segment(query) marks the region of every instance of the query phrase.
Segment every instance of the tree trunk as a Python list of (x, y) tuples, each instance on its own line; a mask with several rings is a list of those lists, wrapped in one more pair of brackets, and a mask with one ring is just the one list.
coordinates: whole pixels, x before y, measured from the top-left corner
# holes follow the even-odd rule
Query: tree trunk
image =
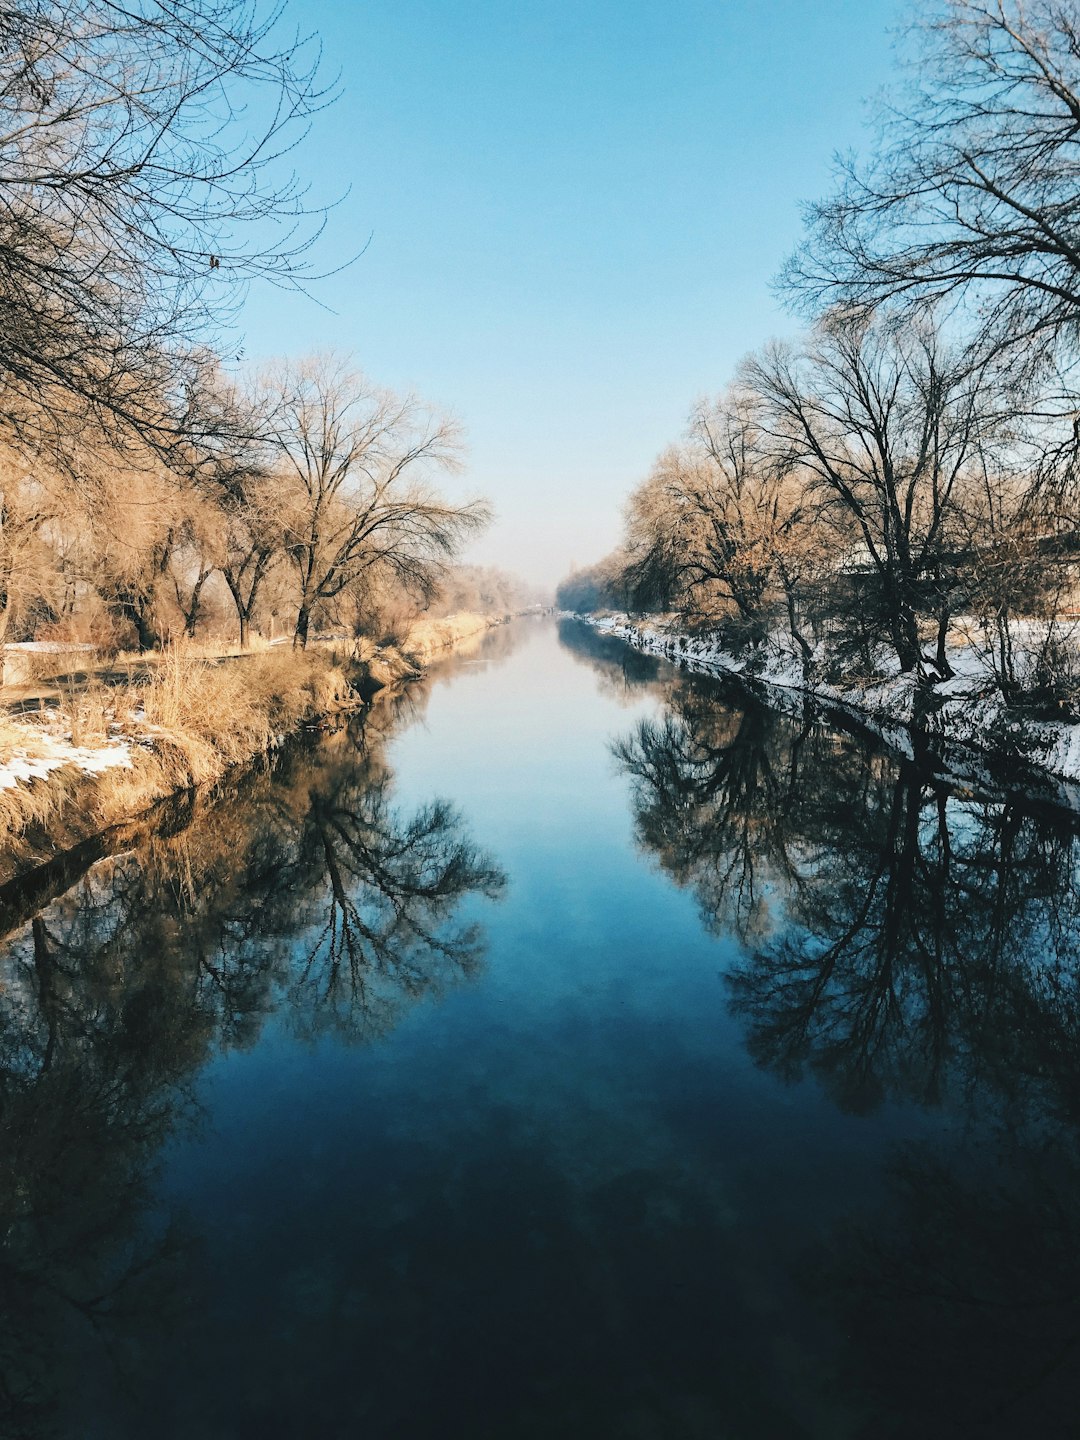
[(940, 675), (943, 680), (953, 678), (954, 672), (947, 658), (947, 635), (950, 616), (950, 608), (944, 604), (939, 612), (936, 653), (936, 664)]
[(179, 589), (177, 585), (177, 598), (184, 612), (185, 624), (185, 635), (192, 640), (195, 636), (198, 621), (201, 611), (201, 594), (205, 584), (212, 574), (214, 570), (206, 570), (199, 575), (194, 585), (191, 595), (189, 605), (185, 608), (180, 600)]
[(161, 648), (161, 637), (149, 615), (141, 606), (133, 605), (128, 610), (129, 617), (132, 621), (136, 629), (140, 651), (144, 652)]
[(1002, 607), (996, 614), (995, 621), (997, 636), (997, 676), (999, 687), (1007, 705), (1012, 706), (1018, 701), (1020, 688), (1016, 675), (1009, 612)]
[(13, 609), (13, 596), (10, 584), (4, 584), (0, 590), (0, 686), (4, 685), (6, 662), (6, 640)]
[(894, 593), (892, 605), (891, 626), (893, 641), (902, 672), (907, 673), (918, 669), (922, 657), (919, 639), (917, 618), (913, 609), (907, 602), (905, 597)]
[(789, 586), (785, 586), (785, 595), (788, 617), (790, 634), (800, 648), (802, 654), (804, 673), (808, 666), (812, 657), (812, 648), (802, 633), (798, 625), (797, 613), (793, 589)]
[(241, 576), (234, 573), (228, 566), (221, 570), (234, 603), (238, 618), (241, 650), (249, 649), (250, 635), (250, 618), (253, 611), (258, 577), (252, 586), (246, 604), (243, 598), (241, 588)]
[(306, 649), (308, 638), (310, 615), (307, 605), (301, 605), (298, 612), (293, 642), (293, 648), (298, 648)]
[(241, 648), (248, 649), (250, 642), (250, 621), (255, 609), (258, 594), (267, 571), (269, 556), (264, 554), (257, 561), (250, 582), (246, 602), (241, 603), (238, 593), (234, 592), (241, 623)]
[(136, 631), (140, 652), (160, 648), (161, 640), (152, 618), (152, 610), (142, 598), (130, 592), (117, 594), (116, 603), (121, 615), (131, 623)]

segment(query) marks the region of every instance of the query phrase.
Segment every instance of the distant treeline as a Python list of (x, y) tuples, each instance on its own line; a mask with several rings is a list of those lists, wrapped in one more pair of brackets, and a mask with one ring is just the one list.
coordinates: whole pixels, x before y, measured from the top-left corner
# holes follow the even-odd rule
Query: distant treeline
[(1080, 530), (1078, 522), (1080, 256), (1072, 241), (1080, 226), (1080, 181), (1072, 154), (1080, 105), (1080, 5), (947, 0), (926, 8), (910, 35), (912, 80), (902, 102), (883, 115), (877, 147), (866, 165), (845, 164), (833, 195), (810, 210), (806, 237), (780, 282), (811, 325), (799, 343), (770, 345), (745, 360), (724, 393), (695, 407), (683, 438), (664, 452), (627, 503), (623, 541), (615, 553), (564, 581), (558, 599), (567, 609), (672, 613), (685, 627), (720, 631), (731, 648), (754, 647), (772, 636), (804, 661), (851, 674), (899, 669), (930, 685), (951, 677), (959, 649), (975, 649), (989, 680), (1009, 704), (1072, 713), (1080, 700), (1080, 665), (1074, 633)]

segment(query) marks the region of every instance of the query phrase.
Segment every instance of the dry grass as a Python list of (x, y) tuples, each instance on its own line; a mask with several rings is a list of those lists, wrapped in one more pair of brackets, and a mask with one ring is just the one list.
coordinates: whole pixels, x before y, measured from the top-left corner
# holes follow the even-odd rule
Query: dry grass
[(57, 704), (52, 713), (53, 725), (73, 746), (91, 748), (111, 743), (115, 738), (117, 731), (129, 732), (133, 724), (136, 701), (131, 691), (124, 687), (106, 685), (98, 680), (92, 680), (82, 686), (67, 684), (59, 687)]
[(357, 699), (333, 652), (295, 652), (284, 647), (234, 660), (207, 661), (180, 650), (171, 651), (127, 685), (106, 685), (97, 680), (80, 689), (64, 689), (55, 709), (18, 721), (0, 719), (0, 763), (36, 756), (55, 756), (79, 748), (126, 747), (128, 761), (90, 774), (80, 770), (76, 753), (44, 777), (0, 788), (0, 870), (8, 874), (114, 824), (139, 814), (170, 793), (221, 779), (228, 770), (264, 752), (300, 726), (351, 708)]
[[(34, 746), (34, 733), (26, 724), (18, 722), (5, 715), (0, 715), (0, 755), (9, 754), (16, 749), (23, 750), (27, 753), (39, 755), (45, 753), (44, 736)], [(27, 750), (26, 746), (33, 746)]]
[[(46, 826), (63, 810), (65, 797), (60, 786), (55, 783), (56, 776), (50, 776), (48, 781), (31, 784), (18, 783), (0, 788), (0, 835), (20, 835), (31, 826)], [(29, 725), (15, 723), (3, 716), (0, 720), (0, 757), (42, 758), (49, 752), (46, 738)]]
[(141, 699), (142, 726), (159, 757), (177, 767), (178, 783), (195, 784), (219, 777), (225, 769), (263, 751), (293, 729), (349, 707), (354, 698), (349, 682), (330, 654), (318, 651), (305, 653), (283, 648), (238, 659), (215, 662), (195, 658), (181, 651), (166, 653), (151, 676), (133, 692)]
[(243, 649), (238, 642), (216, 638), (194, 638), (180, 637), (170, 641), (161, 652), (124, 651), (119, 653), (127, 658), (153, 662), (177, 655), (189, 659), (205, 659), (212, 660), (232, 657), (262, 654), (272, 649), (290, 648), (279, 644), (272, 647), (269, 640), (253, 631), (250, 635), (248, 648)]
[[(417, 674), (414, 658), (422, 664), (484, 632), (490, 621), (471, 615), (424, 622), (407, 637), (408, 659), (395, 650), (352, 641), (321, 643), (304, 652), (282, 645), (228, 657), (201, 653), (203, 647), (184, 643), (126, 666), (118, 656), (109, 676), (59, 688), (54, 708), (16, 720), (0, 717), (0, 767), (19, 758), (50, 756), (55, 766), (46, 777), (0, 786), (0, 880), (106, 829), (139, 816), (167, 795), (220, 780), (229, 770), (265, 752), (301, 726), (355, 707), (359, 692), (367, 695)], [(118, 746), (107, 767), (88, 774), (86, 752)]]
[(401, 649), (422, 665), (427, 665), (440, 653), (472, 643), (477, 644), (494, 622), (489, 616), (467, 612), (462, 612), (441, 618), (421, 618), (412, 625), (401, 643)]

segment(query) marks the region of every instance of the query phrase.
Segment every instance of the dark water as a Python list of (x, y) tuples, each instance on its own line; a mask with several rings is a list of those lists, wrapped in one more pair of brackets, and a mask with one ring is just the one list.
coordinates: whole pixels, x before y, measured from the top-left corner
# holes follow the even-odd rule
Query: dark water
[(861, 740), (676, 673), (578, 628), (530, 621), (493, 634), (483, 654), (375, 713), (366, 728), (302, 744), (216, 802), (204, 797), (122, 837), (82, 876), (63, 870), (7, 897), (0, 974), (0, 1434), (32, 1437), (709, 1437), (1050, 1436), (1075, 1434), (1080, 1288), (1080, 976), (1077, 821), (1006, 797), (955, 792)]

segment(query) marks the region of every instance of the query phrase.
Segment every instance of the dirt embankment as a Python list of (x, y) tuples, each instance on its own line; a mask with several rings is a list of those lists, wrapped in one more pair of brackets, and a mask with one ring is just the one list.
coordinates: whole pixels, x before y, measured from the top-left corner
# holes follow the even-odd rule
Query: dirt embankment
[(381, 691), (409, 682), (445, 655), (473, 643), (502, 618), (467, 615), (419, 622), (397, 646), (377, 646), (366, 640), (326, 640), (300, 652), (283, 645), (247, 655), (216, 657), (175, 651), (137, 665), (92, 667), (72, 677), (42, 677), (36, 693), (26, 685), (0, 693), (0, 755), (0, 884), (47, 862), (105, 830), (131, 820), (167, 797), (219, 781), (231, 770), (273, 750), (295, 731), (361, 710)]

